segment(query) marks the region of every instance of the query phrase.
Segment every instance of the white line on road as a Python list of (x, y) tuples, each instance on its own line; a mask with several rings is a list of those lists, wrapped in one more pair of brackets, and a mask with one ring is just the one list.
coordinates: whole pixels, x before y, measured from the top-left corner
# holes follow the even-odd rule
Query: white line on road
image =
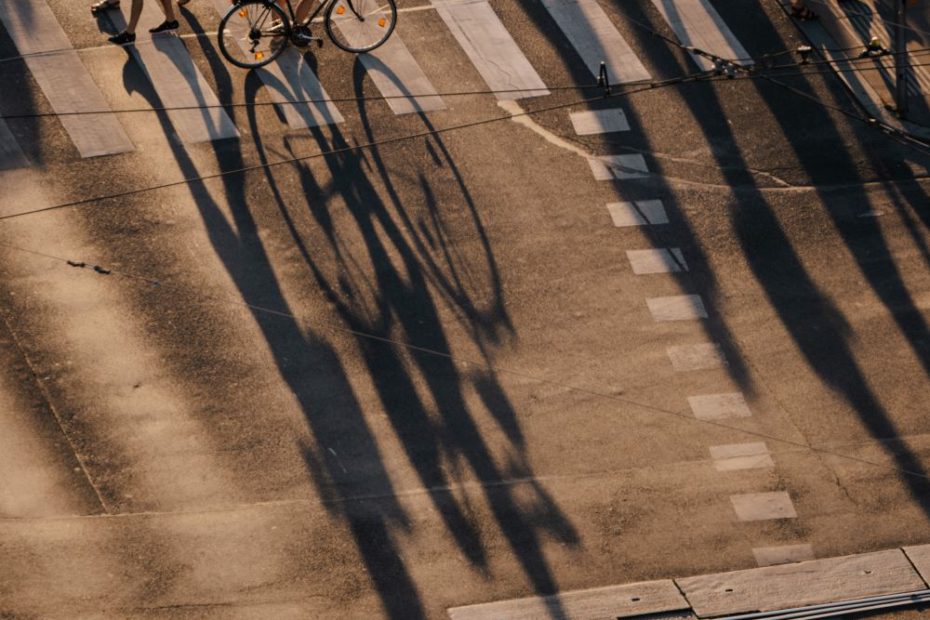
[[(139, 42), (151, 41), (152, 45), (132, 45), (129, 49), (148, 77), (159, 99), (159, 105), (170, 108), (183, 107), (210, 106), (191, 110), (172, 110), (167, 113), (181, 140), (188, 143), (196, 143), (238, 137), (239, 133), (231, 119), (221, 107), (208, 82), (196, 66), (182, 41), (172, 34), (149, 35), (147, 29), (161, 22), (165, 18), (154, 2), (145, 3), (137, 34)], [(111, 19), (120, 30), (126, 26), (122, 14), (111, 10)], [(129, 3), (123, 3), (123, 10), (128, 10)]]
[(652, 316), (655, 321), (678, 321), (704, 319), (708, 316), (701, 297), (697, 295), (682, 295), (646, 299), (647, 305)]
[[(55, 112), (59, 114), (78, 112), (106, 111), (100, 114), (88, 114), (59, 116), (60, 121), (83, 158), (133, 151), (134, 147), (117, 118), (108, 112), (109, 106), (77, 54), (64, 31), (44, 0), (0, 0), (0, 18), (39, 86)], [(61, 52), (53, 56), (38, 55), (53, 50)]]
[(637, 275), (645, 275), (663, 273), (675, 273), (689, 270), (680, 248), (660, 248), (658, 249), (634, 250), (625, 251), (633, 272)]
[(633, 179), (647, 177), (649, 173), (648, 167), (643, 156), (639, 154), (625, 154), (619, 155), (593, 157), (588, 159), (589, 165), (596, 180)]
[(609, 108), (611, 109), (581, 111), (570, 113), (570, 119), (577, 135), (593, 135), (606, 133), (628, 131), (630, 127), (623, 110), (619, 108)]
[[(399, 35), (396, 31), (387, 42), (372, 52), (358, 56), (369, 75), (382, 94), (387, 97), (386, 101), (396, 115), (441, 110), (447, 107)], [(411, 94), (423, 95), (412, 99)]]
[(498, 93), (498, 99), (510, 100), (550, 94), (544, 83), (497, 16), (489, 3), (481, 2), (464, 4), (442, 0), (432, 0), (433, 5), (477, 70), (492, 90), (517, 90), (521, 92)]
[(754, 442), (752, 443), (728, 444), (709, 447), (710, 453), (717, 471), (724, 472), (763, 468), (774, 468), (774, 463), (764, 442)]
[(644, 80), (649, 80), (651, 76), (601, 7), (595, 0), (542, 0), (544, 5), (576, 50), (593, 76), (598, 77), (601, 61), (606, 62), (609, 83), (615, 84)]
[(730, 499), (738, 519), (742, 521), (756, 521), (792, 518), (798, 517), (790, 497), (787, 492), (768, 492), (766, 493), (753, 493), (732, 495)]
[(622, 227), (667, 224), (669, 220), (661, 200), (646, 200), (642, 201), (609, 203), (606, 206), (615, 227)]
[(722, 393), (720, 394), (713, 394), (689, 396), (688, 401), (693, 413), (696, 418), (704, 420), (719, 420), (752, 416), (752, 412), (741, 393)]
[[(688, 46), (695, 47), (724, 59), (745, 59), (739, 63), (748, 66), (752, 65), (747, 52), (711, 4), (706, 0), (653, 0), (653, 3), (669, 24), (682, 44)], [(701, 69), (706, 71), (714, 68), (714, 63), (707, 57), (691, 53), (692, 58)]]
[(666, 351), (674, 369), (681, 372), (719, 368), (727, 366), (727, 362), (721, 348), (716, 343), (702, 343), (700, 344), (672, 346), (667, 348)]

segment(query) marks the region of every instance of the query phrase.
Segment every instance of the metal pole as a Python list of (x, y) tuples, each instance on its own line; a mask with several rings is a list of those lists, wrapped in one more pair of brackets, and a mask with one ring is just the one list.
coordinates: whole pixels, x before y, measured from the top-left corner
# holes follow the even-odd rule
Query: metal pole
[(896, 78), (895, 84), (896, 88), (895, 97), (897, 112), (901, 118), (907, 115), (907, 69), (906, 34), (905, 26), (906, 22), (906, 0), (895, 0), (895, 21), (893, 25), (893, 51), (895, 55), (894, 63)]

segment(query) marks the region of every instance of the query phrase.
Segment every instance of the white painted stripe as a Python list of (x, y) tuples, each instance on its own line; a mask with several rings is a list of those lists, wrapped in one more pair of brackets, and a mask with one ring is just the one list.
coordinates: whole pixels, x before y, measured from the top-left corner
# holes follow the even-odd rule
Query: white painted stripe
[(677, 583), (699, 617), (706, 618), (759, 611), (764, 612), (876, 596), (921, 590), (927, 587), (899, 548), (888, 551), (775, 566), (677, 579)]
[(706, 420), (717, 420), (744, 417), (753, 415), (741, 393), (723, 393), (692, 396), (688, 396), (688, 401), (693, 413), (696, 418)]
[[(331, 98), (311, 69), (304, 61), (301, 53), (292, 47), (288, 47), (277, 60), (257, 70), (257, 74), (265, 86), (271, 100), (276, 103), (283, 114), (289, 128), (300, 129), (342, 123), (344, 119), (334, 103), (327, 101)], [(214, 0), (214, 6), (222, 16), (230, 9), (229, 0)], [(244, 52), (246, 49), (244, 33), (239, 34), (234, 33)], [(232, 20), (231, 27), (244, 26), (242, 20)]]
[(599, 75), (601, 61), (606, 63), (609, 82), (613, 84), (645, 80), (649, 80), (651, 76), (601, 7), (595, 0), (543, 0), (543, 4), (574, 47), (594, 77)]
[[(669, 24), (682, 44), (688, 46), (695, 47), (724, 59), (748, 59), (749, 55), (708, 0), (653, 0), (653, 3)], [(690, 54), (697, 65), (705, 71), (713, 68), (713, 62), (704, 56)], [(753, 65), (750, 60), (744, 60), (739, 63), (748, 66)]]
[(734, 495), (730, 497), (735, 513), (740, 521), (755, 521), (798, 518), (790, 497), (786, 492), (769, 492), (767, 493), (754, 493)]
[(615, 132), (629, 131), (630, 127), (623, 110), (619, 108), (574, 112), (570, 114), (570, 119), (577, 135), (591, 135)]
[(550, 94), (544, 82), (519, 48), (488, 2), (478, 2), (471, 4), (461, 4), (446, 0), (431, 0), (438, 13), (487, 84), (493, 90), (510, 90), (519, 89), (520, 92), (502, 92), (497, 94), (497, 99), (510, 100)]
[(765, 444), (761, 442), (751, 443), (710, 446), (710, 451), (716, 470), (722, 472), (737, 471), (741, 470), (774, 467), (774, 463)]
[(4, 120), (0, 118), (0, 170), (28, 167), (29, 163), (12, 133)]
[[(219, 103), (208, 82), (197, 68), (182, 41), (172, 34), (149, 35), (147, 29), (160, 23), (164, 18), (157, 2), (151, 1), (144, 4), (136, 40), (141, 44), (130, 46), (131, 52), (148, 77), (163, 107), (175, 107), (212, 106), (201, 109), (172, 110), (167, 113), (182, 142), (193, 143), (238, 137), (238, 131), (229, 117)], [(110, 11), (110, 18), (121, 31), (125, 26), (125, 20), (120, 12)], [(128, 12), (130, 1), (121, 4), (121, 10)]]
[[(55, 112), (59, 114), (98, 111), (105, 112), (100, 114), (67, 115), (58, 117), (82, 158), (133, 151), (134, 147), (116, 116), (110, 113), (108, 104), (72, 46), (70, 41), (44, 0), (0, 0), (0, 18), (20, 54), (24, 55), (27, 66)], [(55, 56), (31, 56), (56, 50)]]
[(623, 155), (603, 156), (588, 159), (589, 165), (596, 180), (631, 179), (641, 178), (648, 176), (648, 167), (643, 156), (638, 154), (627, 154)]
[[(387, 42), (372, 52), (358, 56), (369, 75), (382, 94), (387, 97), (386, 102), (396, 115), (441, 110), (447, 107), (397, 32), (395, 31)], [(412, 94), (423, 95), (415, 98), (399, 97)]]
[(727, 366), (727, 362), (720, 346), (714, 343), (701, 343), (703, 344), (685, 345), (668, 347), (666, 351), (674, 369), (681, 372), (718, 368)]
[(610, 203), (606, 205), (614, 226), (621, 227), (667, 224), (668, 219), (662, 200), (647, 200), (643, 201)]
[(674, 273), (689, 270), (680, 248), (659, 248), (661, 249), (628, 250), (626, 254), (635, 275), (645, 275), (661, 273)]
[(701, 298), (697, 295), (683, 295), (646, 299), (647, 305), (655, 321), (670, 321), (693, 320), (704, 318), (708, 316)]
[(550, 596), (529, 597), (453, 608), (447, 610), (451, 620), (533, 620), (541, 618), (560, 617), (579, 619), (610, 618), (636, 616), (686, 610), (690, 607), (672, 580), (664, 580), (565, 592)]
[(811, 545), (807, 544), (798, 544), (796, 545), (789, 545), (769, 547), (753, 548), (753, 553), (759, 566), (769, 566), (813, 560), (815, 558)]

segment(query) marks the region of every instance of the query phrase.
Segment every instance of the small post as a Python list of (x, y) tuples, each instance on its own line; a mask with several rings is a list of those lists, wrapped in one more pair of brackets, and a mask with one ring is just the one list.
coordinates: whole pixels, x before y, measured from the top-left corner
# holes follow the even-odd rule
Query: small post
[(606, 64), (603, 60), (600, 64), (599, 73), (597, 84), (600, 87), (604, 88), (605, 93), (605, 97), (611, 95), (611, 87), (609, 81), (607, 71)]
[(895, 101), (898, 116), (904, 118), (907, 113), (907, 64), (906, 31), (906, 0), (895, 0), (895, 21), (893, 25), (893, 44), (895, 75)]

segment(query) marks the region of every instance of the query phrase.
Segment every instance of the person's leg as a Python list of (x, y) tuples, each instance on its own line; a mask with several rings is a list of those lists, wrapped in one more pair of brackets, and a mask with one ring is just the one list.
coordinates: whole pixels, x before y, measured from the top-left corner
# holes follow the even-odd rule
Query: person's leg
[(143, 0), (132, 0), (132, 2), (129, 21), (124, 31), (130, 34), (134, 34), (140, 18), (143, 7)]
[(300, 0), (300, 1), (295, 11), (295, 15), (296, 23), (300, 24), (306, 19), (315, 0)]
[(175, 16), (172, 0), (159, 0), (165, 15), (165, 21), (161, 24), (153, 28), (149, 29), (149, 32), (154, 33), (177, 29), (179, 24)]

